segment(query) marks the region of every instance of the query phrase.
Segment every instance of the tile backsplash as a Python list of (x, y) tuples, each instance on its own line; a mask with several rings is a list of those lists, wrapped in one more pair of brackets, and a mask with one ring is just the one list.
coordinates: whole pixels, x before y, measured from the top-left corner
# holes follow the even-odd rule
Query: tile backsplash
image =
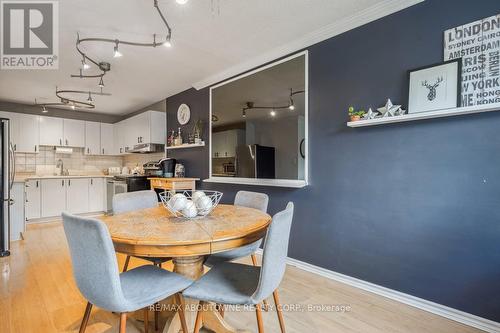
[(38, 153), (15, 153), (16, 167), (16, 173), (20, 173), (46, 175), (53, 174), (59, 159), (63, 161), (64, 168), (70, 170), (73, 174), (77, 173), (92, 174), (102, 174), (104, 170), (110, 167), (122, 167), (124, 158), (120, 156), (89, 156), (84, 154), (84, 148), (73, 148), (73, 154), (66, 154), (56, 153), (54, 147), (45, 146), (41, 146)]
[(154, 161), (158, 161), (164, 157), (164, 153), (155, 153), (151, 154), (133, 154), (125, 155), (124, 158), (123, 165), (128, 167), (131, 170), (137, 166), (141, 167), (147, 162)]

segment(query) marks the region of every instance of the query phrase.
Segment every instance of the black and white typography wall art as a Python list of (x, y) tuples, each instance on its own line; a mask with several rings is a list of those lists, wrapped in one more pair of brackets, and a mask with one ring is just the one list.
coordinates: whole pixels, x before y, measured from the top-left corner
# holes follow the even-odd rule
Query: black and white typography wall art
[(462, 58), (461, 106), (470, 106), (496, 103), (500, 103), (500, 14), (444, 31), (444, 61), (455, 59)]

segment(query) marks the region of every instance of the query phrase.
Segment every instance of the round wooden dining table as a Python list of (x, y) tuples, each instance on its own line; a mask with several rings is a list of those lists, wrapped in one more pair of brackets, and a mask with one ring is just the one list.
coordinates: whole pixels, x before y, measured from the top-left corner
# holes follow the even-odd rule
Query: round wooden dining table
[[(263, 238), (272, 219), (269, 215), (256, 209), (239, 206), (219, 204), (207, 217), (201, 217), (191, 220), (175, 217), (162, 206), (109, 216), (100, 218), (108, 226), (116, 252), (134, 256), (172, 258), (175, 272), (194, 280), (202, 276), (204, 272), (203, 264), (206, 256), (252, 243)], [(228, 324), (214, 306), (202, 308), (202, 318), (204, 327), (218, 333), (235, 332), (243, 332)], [(179, 318), (177, 313), (169, 324), (165, 326), (163, 333), (178, 333), (181, 329)], [(186, 311), (186, 316), (190, 333), (193, 329), (196, 313), (192, 311)], [(195, 301), (185, 300), (191, 304)]]

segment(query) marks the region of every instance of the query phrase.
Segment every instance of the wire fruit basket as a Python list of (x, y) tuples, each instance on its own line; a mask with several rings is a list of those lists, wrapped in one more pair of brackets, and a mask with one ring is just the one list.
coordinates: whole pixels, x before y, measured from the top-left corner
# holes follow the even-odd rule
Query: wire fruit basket
[(201, 218), (209, 215), (218, 204), (223, 194), (222, 192), (214, 191), (184, 191), (182, 192), (166, 191), (159, 194), (161, 200), (164, 207), (172, 214), (176, 217), (183, 217), (189, 219)]

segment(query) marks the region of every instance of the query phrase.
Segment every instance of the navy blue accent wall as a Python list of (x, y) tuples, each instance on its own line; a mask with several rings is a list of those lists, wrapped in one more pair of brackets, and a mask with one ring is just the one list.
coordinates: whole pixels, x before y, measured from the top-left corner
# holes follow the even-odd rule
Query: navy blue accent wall
[[(488, 113), (354, 129), (346, 127), (347, 107), (352, 104), (362, 108), (381, 106), (389, 96), (395, 103), (407, 105), (408, 93), (407, 70), (443, 61), (443, 30), (500, 13), (500, 0), (429, 0), (423, 3), (309, 47), (310, 101), (310, 173), (311, 185), (303, 189), (292, 189), (203, 183), (203, 187), (224, 191), (224, 202), (231, 202), (238, 189), (262, 191), (270, 195), (270, 212), (274, 213), (285, 207), (287, 200), (295, 201), (296, 210), (289, 252), (291, 257), (338, 272), (500, 322), (500, 113)], [(169, 128), (176, 128), (175, 112), (181, 102), (191, 105), (192, 119), (201, 118), (208, 124), (209, 91), (191, 89), (167, 99)], [(171, 153), (186, 164), (188, 175), (207, 178), (209, 154), (206, 147)]]

